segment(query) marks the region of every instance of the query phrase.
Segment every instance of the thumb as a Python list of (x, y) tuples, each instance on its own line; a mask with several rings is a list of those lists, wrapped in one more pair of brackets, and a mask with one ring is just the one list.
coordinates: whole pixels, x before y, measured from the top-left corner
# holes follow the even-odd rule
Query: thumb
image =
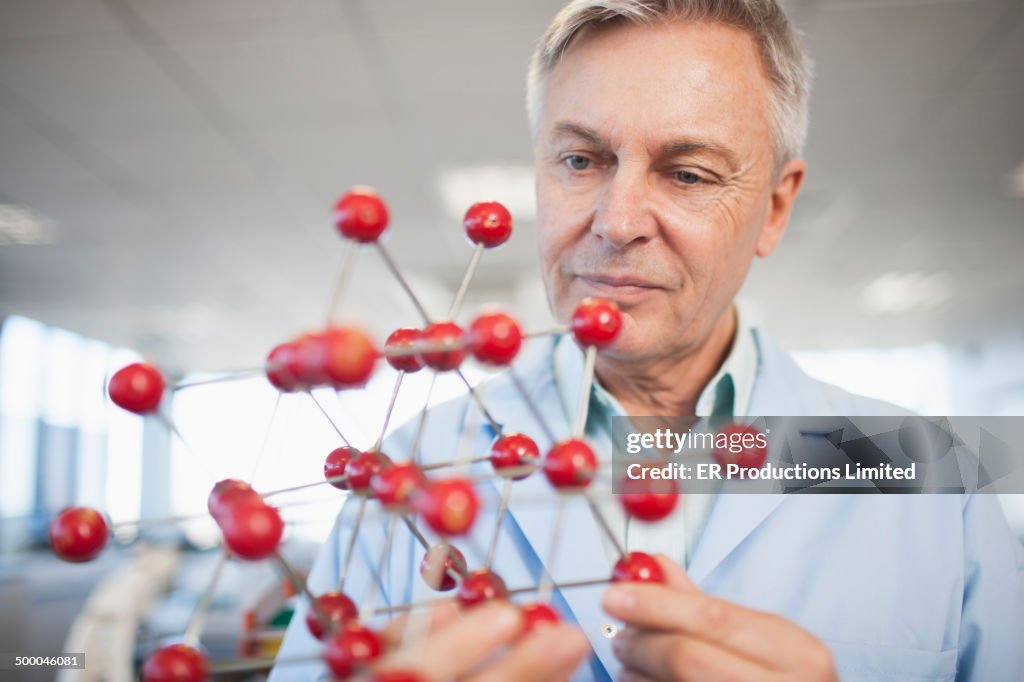
[(661, 553), (653, 555), (664, 573), (665, 581), (665, 585), (671, 588), (683, 591), (699, 591), (699, 588), (693, 580), (689, 577), (684, 568), (667, 556)]

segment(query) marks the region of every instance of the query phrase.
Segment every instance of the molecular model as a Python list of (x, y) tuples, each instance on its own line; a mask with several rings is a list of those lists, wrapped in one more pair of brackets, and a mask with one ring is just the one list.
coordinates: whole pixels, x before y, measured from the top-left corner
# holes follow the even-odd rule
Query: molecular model
[[(465, 330), (453, 322), (484, 251), (504, 244), (512, 234), (512, 217), (498, 202), (477, 202), (465, 213), (464, 228), (474, 252), (445, 319), (431, 320), (379, 239), (390, 223), (387, 204), (370, 188), (354, 187), (337, 202), (334, 213), (336, 227), (348, 245), (329, 309), (333, 313), (355, 254), (362, 246), (376, 249), (423, 319), (423, 328), (398, 328), (385, 339), (382, 352), (371, 337), (353, 326), (332, 324), (281, 343), (269, 352), (263, 370), (268, 381), (282, 393), (308, 393), (321, 386), (343, 391), (364, 386), (382, 359), (398, 372), (389, 408), (375, 445), (365, 452), (349, 446), (337, 424), (331, 423), (343, 443), (325, 457), (323, 479), (307, 485), (329, 485), (359, 497), (359, 509), (341, 568), (339, 589), (314, 596), (278, 550), (286, 527), (280, 511), (266, 499), (285, 490), (256, 491), (242, 479), (218, 481), (208, 496), (208, 510), (223, 535), (224, 556), (244, 561), (272, 560), (311, 605), (305, 622), (313, 636), (323, 641), (322, 659), (335, 677), (343, 680), (365, 671), (366, 666), (385, 652), (384, 638), (364, 621), (375, 613), (372, 604), (360, 605), (344, 592), (344, 582), (366, 506), (376, 504), (384, 515), (407, 526), (423, 549), (420, 573), (431, 590), (454, 593), (454, 601), (464, 609), (515, 594), (536, 593), (536, 600), (521, 606), (525, 632), (556, 622), (561, 618), (551, 604), (553, 590), (596, 582), (556, 583), (547, 571), (538, 585), (510, 591), (491, 563), (513, 484), (541, 470), (559, 500), (554, 529), (556, 541), (561, 528), (561, 506), (567, 496), (584, 496), (599, 525), (620, 556), (606, 581), (662, 581), (660, 566), (650, 554), (625, 551), (605, 520), (590, 485), (602, 465), (583, 437), (596, 354), (615, 339), (622, 323), (615, 302), (588, 297), (576, 308), (567, 327), (525, 333), (513, 317), (501, 312), (480, 313)], [(490, 461), (493, 478), (504, 479), (487, 565), (472, 568), (456, 544), (476, 522), (481, 504), (476, 487), (485, 479), (454, 473), (466, 460), (420, 466), (414, 461), (392, 461), (380, 448), (404, 375), (425, 370), (457, 373), (498, 434), (486, 456), (473, 461)], [(502, 432), (459, 368), (468, 357), (493, 368), (509, 368), (528, 338), (570, 332), (585, 353), (582, 395), (569, 438), (548, 438), (554, 445), (544, 456), (528, 434)], [(199, 681), (211, 675), (211, 664), (199, 648), (203, 617), (219, 574), (220, 562), (178, 643), (157, 649), (144, 662), (141, 679)], [(53, 552), (68, 562), (90, 561), (104, 549), (112, 530), (101, 511), (83, 506), (60, 511), (48, 528)], [(161, 372), (152, 363), (134, 363), (115, 372), (107, 386), (111, 400), (126, 411), (161, 418), (178, 438), (182, 435), (160, 407), (168, 386)], [(676, 506), (680, 495), (674, 481), (631, 480), (617, 499), (627, 515), (643, 523), (663, 520)], [(373, 680), (416, 681), (416, 673), (393, 670), (376, 674)], [(391, 610), (425, 611), (440, 600), (425, 604), (391, 604)], [(759, 467), (765, 454), (744, 452), (744, 466)], [(519, 381), (513, 381), (527, 407), (544, 423)], [(444, 541), (432, 545), (419, 529), (423, 523)], [(378, 575), (388, 557), (385, 553), (373, 569)], [(385, 547), (391, 548), (392, 521)]]

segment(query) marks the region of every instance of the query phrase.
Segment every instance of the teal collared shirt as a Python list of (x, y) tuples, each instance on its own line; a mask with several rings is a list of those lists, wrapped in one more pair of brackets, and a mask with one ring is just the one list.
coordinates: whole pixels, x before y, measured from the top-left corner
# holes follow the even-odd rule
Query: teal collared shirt
[[(624, 514), (614, 498), (600, 505), (602, 513), (626, 550), (642, 550), (665, 553), (686, 566), (700, 537), (716, 496), (711, 494), (687, 494), (673, 514), (657, 524), (634, 524)], [(698, 417), (746, 416), (760, 359), (751, 327), (747, 326), (738, 309), (734, 307), (736, 319), (736, 332), (732, 346), (724, 362), (700, 394), (695, 410)], [(584, 370), (584, 354), (567, 334), (559, 340), (554, 353), (552, 370), (561, 405), (569, 423), (573, 423)], [(595, 379), (591, 389), (585, 433), (603, 463), (611, 460), (611, 426), (613, 417), (628, 416), (618, 401)], [(605, 544), (610, 564), (617, 558), (617, 550), (609, 538)]]

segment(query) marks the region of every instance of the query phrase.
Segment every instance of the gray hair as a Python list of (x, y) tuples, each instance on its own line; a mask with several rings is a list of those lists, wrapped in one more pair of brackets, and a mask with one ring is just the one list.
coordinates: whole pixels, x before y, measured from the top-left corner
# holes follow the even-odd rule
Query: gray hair
[(802, 155), (807, 133), (811, 62), (799, 41), (798, 35), (776, 0), (572, 0), (556, 16), (544, 34), (531, 59), (527, 84), (527, 110), (534, 138), (538, 134), (543, 104), (543, 91), (547, 78), (576, 36), (589, 26), (619, 23), (648, 24), (658, 21), (685, 19), (723, 23), (747, 31), (755, 40), (772, 87), (770, 99), (770, 122), (776, 170), (786, 162)]

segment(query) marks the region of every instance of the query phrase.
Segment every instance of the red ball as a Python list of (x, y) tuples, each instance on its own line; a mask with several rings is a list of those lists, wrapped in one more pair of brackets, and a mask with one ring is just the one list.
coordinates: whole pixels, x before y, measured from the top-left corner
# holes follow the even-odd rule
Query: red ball
[(596, 455), (587, 443), (579, 439), (569, 439), (558, 443), (550, 450), (544, 460), (543, 465), (544, 474), (552, 485), (557, 488), (586, 487), (596, 475), (598, 466)]
[(412, 373), (416, 372), (423, 368), (423, 364), (417, 354), (410, 352), (422, 337), (422, 332), (416, 328), (404, 327), (396, 330), (390, 334), (385, 343), (385, 353), (388, 363), (396, 370)]
[(340, 490), (348, 490), (349, 486), (347, 478), (340, 480), (332, 480), (345, 475), (346, 471), (347, 465), (361, 454), (358, 449), (348, 446), (343, 446), (335, 449), (330, 452), (325, 459), (323, 468), (325, 479), (331, 482), (330, 484)]
[(293, 340), (274, 346), (268, 355), (265, 364), (265, 371), (268, 381), (278, 390), (286, 392), (293, 392), (302, 389), (298, 375), (298, 352), (297, 345)]
[(207, 658), (196, 649), (185, 644), (174, 644), (157, 649), (147, 658), (142, 669), (142, 682), (204, 682), (210, 676)]
[(468, 532), (476, 518), (479, 508), (478, 497), (470, 481), (458, 478), (450, 478), (430, 482), (413, 496), (413, 504), (416, 510), (434, 531), (442, 535), (461, 535)]
[(491, 201), (473, 204), (467, 211), (464, 218), (464, 227), (469, 240), (475, 244), (481, 244), (487, 248), (494, 248), (506, 242), (510, 237), (512, 230), (512, 218), (508, 210), (500, 203)]
[(347, 596), (340, 592), (327, 592), (315, 598), (315, 606), (311, 604), (306, 616), (306, 624), (311, 634), (318, 639), (323, 639), (329, 634), (354, 619), (358, 617), (358, 610), (354, 602)]
[(526, 634), (545, 629), (560, 622), (560, 618), (557, 612), (550, 605), (542, 603), (532, 603), (523, 606), (520, 608), (523, 618), (523, 634)]
[(716, 461), (727, 471), (728, 465), (734, 464), (743, 470), (755, 470), (762, 467), (767, 457), (767, 442), (764, 435), (755, 427), (744, 424), (732, 422), (722, 427), (716, 435), (712, 454)]
[(611, 582), (654, 582), (659, 583), (664, 582), (664, 575), (662, 569), (653, 556), (642, 552), (628, 552), (619, 559), (613, 567)]
[(634, 479), (628, 478), (622, 482), (620, 490), (624, 491), (618, 497), (625, 511), (628, 515), (643, 521), (657, 521), (665, 518), (676, 508), (679, 498), (679, 492), (678, 483), (673, 479)]
[(389, 217), (387, 205), (372, 188), (358, 186), (353, 188), (339, 199), (335, 206), (334, 215), (336, 226), (343, 236), (365, 244), (377, 241), (388, 225)]
[(325, 366), (326, 359), (325, 332), (309, 332), (302, 334), (293, 341), (294, 352), (290, 359), (289, 371), (295, 372), (297, 381), (301, 388), (306, 389), (327, 384), (329, 380)]
[(269, 382), (280, 390), (288, 392), (304, 390), (327, 383), (328, 379), (324, 366), (323, 332), (311, 332), (302, 334), (295, 338), (275, 347), (268, 356), (265, 369)]
[(347, 464), (346, 469), (347, 482), (349, 489), (361, 494), (369, 494), (372, 477), (377, 473), (392, 465), (390, 458), (383, 453), (376, 451), (367, 451), (354, 458)]
[(471, 607), (489, 600), (507, 599), (508, 591), (505, 582), (495, 573), (488, 569), (478, 569), (467, 575), (460, 585), (456, 596), (459, 603), (464, 607)]
[(247, 483), (238, 479), (225, 479), (216, 483), (208, 496), (208, 510), (213, 517), (218, 520), (233, 507), (239, 504), (258, 503), (262, 501), (260, 495)]
[(621, 312), (617, 304), (610, 300), (588, 297), (579, 304), (573, 313), (570, 324), (572, 332), (579, 343), (584, 346), (594, 346), (602, 349), (612, 343), (619, 332), (622, 324)]
[(412, 494), (427, 482), (419, 466), (411, 462), (403, 462), (382, 469), (371, 476), (370, 487), (373, 494), (386, 509), (393, 510), (405, 507), (409, 502)]
[(535, 468), (536, 463), (540, 460), (540, 453), (537, 444), (529, 437), (520, 433), (508, 433), (497, 438), (492, 445), (489, 460), (497, 473), (510, 476), (515, 480), (521, 480), (529, 476)]
[(322, 367), (325, 378), (336, 388), (341, 389), (364, 386), (373, 372), (380, 353), (366, 334), (356, 329), (348, 327), (334, 327), (327, 330), (320, 339), (322, 354)]
[(259, 560), (267, 558), (277, 550), (283, 535), (284, 523), (277, 509), (265, 503), (260, 499), (259, 501), (241, 502), (230, 507), (217, 521), (223, 532), (225, 543), (234, 554), (243, 560)]
[(420, 565), (420, 573), (426, 584), (432, 589), (439, 591), (450, 591), (456, 587), (456, 579), (450, 574), (454, 573), (464, 577), (468, 569), (466, 560), (463, 554), (453, 545), (440, 544), (433, 546), (425, 553)]
[(336, 678), (343, 679), (350, 677), (356, 670), (358, 666), (366, 664), (378, 658), (382, 654), (383, 646), (378, 634), (354, 620), (347, 623), (340, 631), (328, 639), (323, 654), (323, 659)]
[(427, 326), (423, 332), (422, 343), (431, 346), (445, 347), (445, 350), (432, 350), (421, 352), (419, 357), (422, 362), (436, 371), (447, 371), (457, 369), (463, 361), (466, 354), (463, 330), (453, 322), (436, 322)]
[(475, 358), (482, 363), (499, 366), (508, 366), (517, 355), (522, 345), (522, 332), (515, 320), (505, 313), (496, 312), (479, 315), (472, 323), (468, 332), (468, 346)]
[(113, 374), (108, 385), (108, 393), (113, 403), (126, 410), (141, 415), (155, 412), (159, 405), (165, 388), (165, 381), (158, 369), (149, 363), (134, 363), (124, 367)]
[(67, 562), (80, 563), (92, 560), (100, 553), (107, 543), (109, 535), (109, 528), (105, 519), (97, 510), (87, 507), (71, 507), (63, 510), (50, 522), (48, 529), (49, 542), (55, 554)]

